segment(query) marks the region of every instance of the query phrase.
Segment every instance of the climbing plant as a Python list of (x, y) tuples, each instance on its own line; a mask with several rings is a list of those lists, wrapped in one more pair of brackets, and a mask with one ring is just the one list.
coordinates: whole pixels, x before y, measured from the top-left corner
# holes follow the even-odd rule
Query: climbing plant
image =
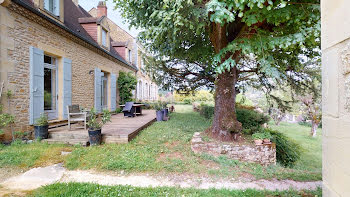
[(136, 89), (137, 81), (137, 80), (134, 74), (130, 72), (127, 73), (122, 71), (120, 72), (119, 73), (118, 81), (118, 86), (120, 98), (120, 103), (124, 104), (126, 102), (133, 100), (132, 95), (133, 97), (132, 91)]

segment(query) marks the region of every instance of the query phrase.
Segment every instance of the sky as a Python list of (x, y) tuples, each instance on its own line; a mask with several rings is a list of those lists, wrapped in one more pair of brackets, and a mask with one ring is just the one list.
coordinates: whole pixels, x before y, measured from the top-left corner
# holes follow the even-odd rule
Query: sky
[[(130, 29), (129, 28), (129, 24), (125, 22), (125, 21), (122, 17), (119, 10), (115, 10), (114, 7), (113, 2), (112, 0), (108, 0), (106, 3), (107, 7), (107, 14), (108, 18), (115, 22), (116, 24), (129, 33), (134, 37), (137, 37), (139, 31), (134, 28)], [(97, 7), (98, 3), (101, 0), (79, 0), (79, 5), (85, 9), (87, 11), (88, 11), (94, 7)]]

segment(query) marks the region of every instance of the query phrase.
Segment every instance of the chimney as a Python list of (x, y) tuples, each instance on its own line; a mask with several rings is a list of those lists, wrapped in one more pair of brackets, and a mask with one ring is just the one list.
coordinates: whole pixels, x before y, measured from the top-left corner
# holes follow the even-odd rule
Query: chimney
[(107, 16), (107, 9), (106, 2), (104, 1), (99, 1), (97, 8), (97, 17), (99, 18), (103, 16)]
[(72, 0), (73, 3), (77, 6), (79, 6), (79, 0)]

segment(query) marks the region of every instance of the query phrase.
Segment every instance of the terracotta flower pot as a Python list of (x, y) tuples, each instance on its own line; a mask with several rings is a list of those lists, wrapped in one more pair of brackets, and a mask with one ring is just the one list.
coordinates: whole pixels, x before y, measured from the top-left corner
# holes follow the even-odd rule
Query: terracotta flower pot
[(270, 143), (270, 139), (265, 139), (264, 138), (263, 143), (269, 144)]
[(257, 145), (261, 145), (263, 142), (264, 141), (260, 139), (256, 139), (254, 141), (256, 146)]

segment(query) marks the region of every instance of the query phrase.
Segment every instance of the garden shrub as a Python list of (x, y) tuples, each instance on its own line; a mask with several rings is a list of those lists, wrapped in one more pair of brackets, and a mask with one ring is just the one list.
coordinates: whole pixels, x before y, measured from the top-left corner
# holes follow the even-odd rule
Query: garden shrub
[(124, 104), (125, 103), (133, 100), (132, 98), (133, 96), (132, 91), (136, 89), (137, 81), (137, 80), (134, 74), (131, 72), (126, 73), (121, 71), (120, 73), (119, 71), (118, 83), (120, 99), (120, 103)]
[[(246, 107), (238, 104), (236, 110), (237, 120), (242, 123), (242, 125), (245, 134), (251, 134), (259, 130), (261, 126), (269, 121), (269, 117), (261, 113), (254, 111), (254, 107)], [(202, 103), (199, 110), (201, 115), (206, 118), (208, 119), (212, 118), (212, 117), (214, 113), (214, 106), (207, 104)]]
[(236, 110), (237, 120), (242, 123), (242, 125), (243, 129), (247, 129), (251, 130), (251, 133), (253, 133), (259, 130), (261, 126), (269, 121), (269, 117), (261, 113), (255, 111), (251, 109), (241, 108), (242, 107), (237, 107)]
[(200, 115), (208, 119), (212, 118), (212, 117), (214, 114), (214, 106), (202, 103), (200, 106), (199, 113), (200, 111)]
[(184, 104), (191, 104), (192, 102), (193, 101), (189, 98), (185, 98), (184, 100)]
[(269, 132), (272, 136), (272, 137), (271, 141), (275, 143), (276, 145), (276, 152), (277, 162), (284, 166), (285, 167), (293, 167), (295, 164), (300, 158), (301, 151), (301, 147), (295, 142), (286, 136), (282, 133), (278, 131), (270, 129), (262, 129), (266, 132)]

